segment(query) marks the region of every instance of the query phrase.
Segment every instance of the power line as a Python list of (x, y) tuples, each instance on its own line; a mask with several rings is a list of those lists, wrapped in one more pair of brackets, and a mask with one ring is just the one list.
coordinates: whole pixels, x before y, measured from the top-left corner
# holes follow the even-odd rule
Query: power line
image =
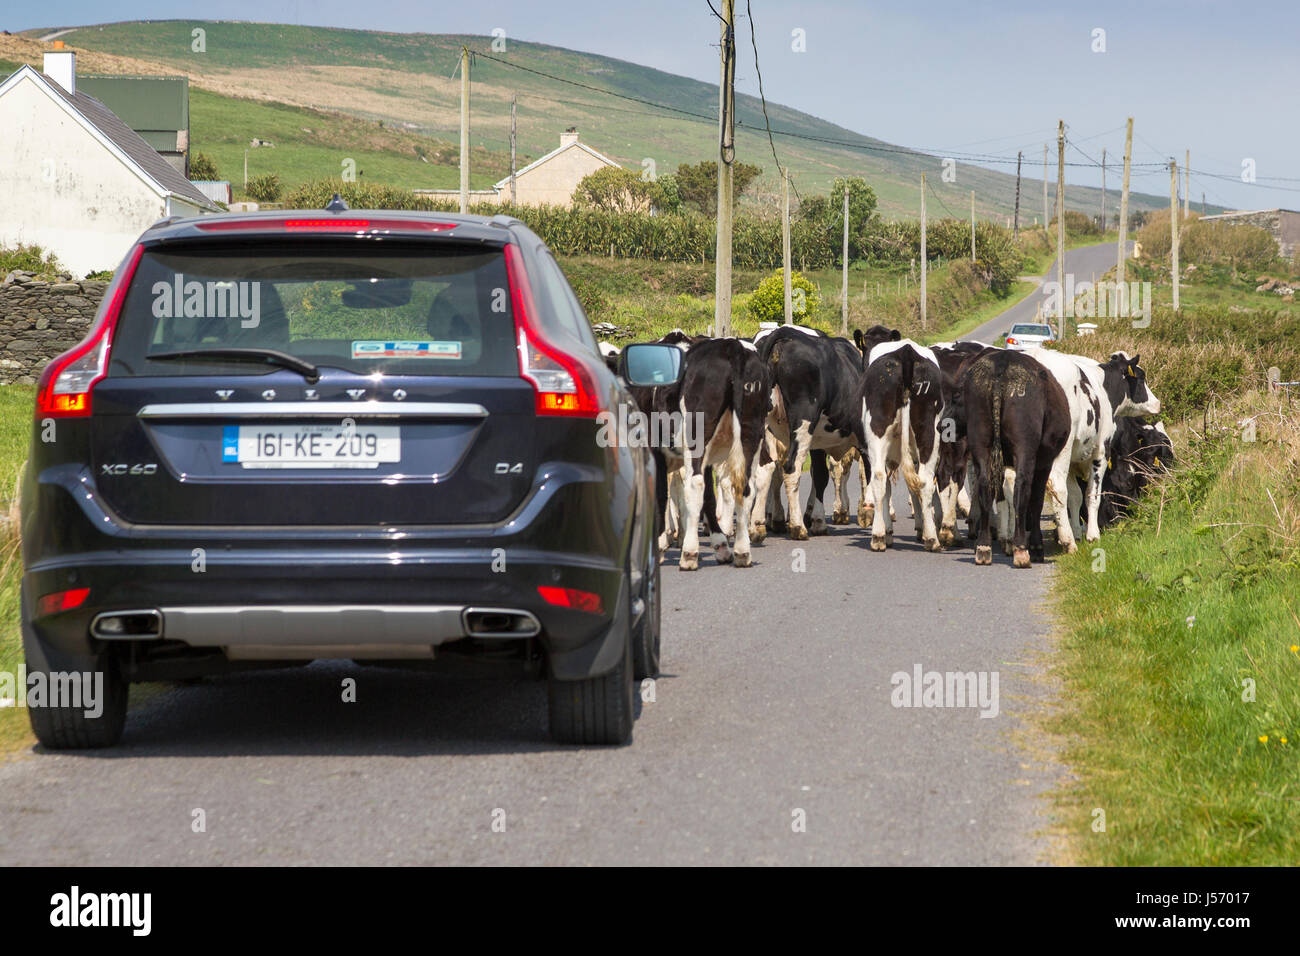
[[(756, 42), (756, 35), (750, 0), (746, 0), (746, 15), (749, 21), (751, 36), (751, 44), (754, 52), (755, 66), (762, 109), (767, 136), (774, 160), (781, 175), (785, 178), (787, 174), (778, 157), (773, 139), (764, 91), (758, 52)], [(796, 186), (794, 188), (797, 197), (801, 202), (802, 198)], [(792, 180), (790, 185), (794, 186)]]

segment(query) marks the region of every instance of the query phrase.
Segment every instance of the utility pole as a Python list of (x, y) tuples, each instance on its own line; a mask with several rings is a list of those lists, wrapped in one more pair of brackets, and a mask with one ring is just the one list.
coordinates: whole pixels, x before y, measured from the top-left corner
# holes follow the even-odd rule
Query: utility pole
[(783, 262), (784, 312), (784, 323), (790, 326), (793, 322), (792, 284), (791, 279), (791, 247), (789, 193), (790, 175), (788, 169), (783, 169), (782, 240)]
[(975, 210), (975, 191), (971, 190), (971, 260), (973, 264), (976, 260), (976, 233)]
[(462, 214), (468, 213), (469, 205), (469, 153), (470, 149), (469, 128), (469, 49), (463, 45), (460, 64), (461, 78), (460, 145), (459, 207)]
[(517, 127), (516, 118), (517, 95), (512, 93), (511, 108), (510, 156), (510, 202), (512, 207), (516, 205), (516, 139)]
[(1133, 130), (1133, 119), (1129, 116), (1127, 123), (1123, 170), (1119, 225), (1118, 230), (1117, 274), (1120, 302), (1126, 304), (1126, 291), (1125, 281), (1127, 249), (1128, 204)]
[(842, 284), (842, 313), (840, 334), (847, 337), (849, 317), (848, 290), (849, 250), (849, 185), (846, 178), (844, 186), (843, 209), (843, 238), (842, 257), (843, 261)]
[(1178, 183), (1178, 165), (1175, 159), (1171, 159), (1170, 163), (1171, 181), (1171, 268), (1172, 290), (1172, 307), (1174, 311), (1179, 311), (1179, 235), (1177, 187)]
[[(734, 0), (722, 0), (720, 59), (718, 182), (715, 254), (715, 334), (720, 337), (731, 336), (732, 260), (733, 164), (735, 156), (734, 135), (734, 83), (735, 73)], [(790, 311), (787, 304), (786, 315), (789, 322)]]
[(1064, 218), (1065, 206), (1064, 192), (1065, 184), (1064, 177), (1065, 161), (1064, 154), (1065, 144), (1064, 121), (1060, 120), (1058, 126), (1058, 167), (1057, 198), (1057, 280), (1059, 284), (1062, 306), (1058, 330), (1058, 341), (1065, 338), (1065, 290), (1064, 267), (1065, 243), (1065, 222)]
[(1022, 151), (1018, 153), (1014, 219), (1013, 220), (1013, 239), (1018, 238), (1018, 230), (1020, 201), (1021, 183), (1021, 166), (1023, 155)]
[(1103, 235), (1106, 230), (1105, 201), (1106, 191), (1106, 150), (1103, 146), (1102, 152), (1101, 175), (1101, 227)]
[(1043, 162), (1043, 203), (1044, 213), (1043, 224), (1044, 232), (1047, 233), (1050, 221), (1050, 214), (1048, 202), (1048, 146), (1044, 143)]
[(1184, 190), (1183, 213), (1183, 218), (1186, 219), (1189, 214), (1190, 192), (1190, 151), (1188, 148), (1185, 153), (1184, 176)]
[(920, 250), (921, 265), (920, 280), (921, 319), (922, 330), (925, 331), (927, 327), (927, 227), (926, 204), (926, 175), (922, 172), (921, 179), (921, 217)]

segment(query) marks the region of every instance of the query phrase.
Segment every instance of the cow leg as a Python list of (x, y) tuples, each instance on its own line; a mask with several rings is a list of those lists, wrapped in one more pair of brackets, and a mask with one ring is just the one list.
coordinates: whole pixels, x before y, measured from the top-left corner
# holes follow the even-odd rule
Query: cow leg
[(1026, 455), (1027, 460), (1017, 462), (1016, 474), (1012, 498), (1015, 525), (1011, 541), (1014, 568), (1030, 568), (1031, 560), (1028, 548), (1031, 520), (1035, 526), (1041, 526), (1041, 516), (1036, 514), (1032, 515), (1030, 505), (1034, 484), (1034, 462), (1031, 456)]
[(1100, 457), (1093, 460), (1090, 464), (1086, 493), (1087, 513), (1087, 524), (1085, 532), (1086, 540), (1090, 542), (1096, 541), (1100, 538), (1099, 519), (1099, 510), (1101, 501), (1102, 485), (1106, 467), (1106, 461), (1104, 457)]
[(846, 525), (849, 521), (847, 487), (852, 472), (853, 464), (857, 456), (851, 451), (837, 459), (832, 459), (831, 470), (834, 492), (833, 507), (831, 519), (831, 524)]
[(939, 489), (938, 494), (941, 511), (941, 519), (938, 537), (941, 547), (950, 547), (956, 540), (957, 503), (958, 489), (957, 482), (951, 478)]
[(967, 528), (967, 541), (973, 541), (977, 538), (981, 500), (975, 466), (973, 459), (967, 462), (965, 478), (965, 489), (968, 495)]
[[(1077, 542), (1084, 539), (1086, 531), (1083, 515), (1083, 509), (1085, 497), (1085, 487), (1073, 470), (1068, 476), (1067, 515), (1071, 524), (1072, 536), (1077, 548)], [(1091, 463), (1088, 463), (1088, 471), (1091, 472)]]
[(937, 453), (937, 447), (929, 459), (920, 463), (918, 470), (919, 488), (919, 499), (918, 506), (921, 517), (921, 540), (926, 549), (933, 552), (943, 550), (936, 531), (933, 501), (937, 493), (936, 483)]
[(684, 506), (681, 514), (683, 533), (679, 563), (680, 570), (691, 571), (698, 569), (699, 563), (699, 549), (698, 530), (699, 522), (704, 503), (705, 489), (705, 476), (694, 468), (697, 463), (688, 456), (684, 483)]
[(715, 472), (720, 483), (724, 484), (729, 480), (725, 472), (725, 465), (716, 469), (712, 466), (706, 466), (704, 473), (702, 516), (709, 532), (710, 547), (714, 550), (716, 560), (721, 564), (730, 563), (732, 556), (726, 533), (721, 529), (726, 525), (720, 525), (718, 517), (718, 497), (728, 493), (724, 488), (715, 492)]
[(1031, 488), (1028, 509), (1030, 523), (1028, 541), (1028, 549), (1031, 560), (1041, 563), (1045, 560), (1044, 545), (1041, 524), (1041, 517), (1049, 469), (1039, 468), (1035, 471), (1034, 481)]
[(982, 461), (975, 465), (973, 456), (974, 483), (975, 495), (972, 505), (973, 522), (972, 527), (976, 541), (975, 558), (975, 565), (992, 565), (992, 532), (995, 515), (995, 505), (996, 486), (988, 464)]
[(768, 442), (765, 438), (761, 443), (754, 467), (751, 471), (752, 492), (755, 499), (750, 509), (750, 521), (749, 534), (752, 545), (762, 543), (766, 537), (769, 506), (769, 495), (772, 485), (772, 479), (776, 466), (776, 462), (770, 453)]
[(804, 516), (804, 523), (811, 535), (826, 535), (828, 531), (823, 502), (825, 491), (829, 478), (827, 454), (824, 450), (814, 450), (810, 453), (811, 463), (810, 472), (812, 491)]
[(764, 452), (764, 424), (760, 421), (747, 421), (739, 425), (739, 438), (741, 462), (743, 466), (739, 478), (740, 511), (737, 517), (734, 562), (736, 568), (750, 567), (752, 563), (749, 529), (753, 511), (762, 501), (753, 477)]
[(998, 505), (998, 534), (1005, 554), (1009, 556), (1013, 554), (1013, 543), (1015, 523), (1014, 492), (1017, 473), (1016, 469), (1005, 468), (1001, 490), (1001, 499)]
[[(1044, 502), (1050, 507), (1057, 526), (1056, 532), (1058, 544), (1067, 554), (1077, 551), (1075, 528), (1080, 501), (1077, 494), (1072, 494), (1073, 480), (1070, 473), (1071, 442), (1067, 442), (1066, 446), (1051, 464), (1046, 494), (1052, 496)], [(1073, 506), (1070, 502), (1074, 498)]]
[(726, 474), (727, 466), (724, 464), (717, 466), (715, 486), (717, 505), (717, 523), (722, 533), (728, 537), (734, 536), (734, 522), (735, 514), (738, 503), (732, 491), (732, 486)]
[(865, 449), (860, 453), (859, 474), (861, 485), (857, 519), (859, 527), (866, 530), (872, 527), (875, 506), (871, 488), (871, 470)]
[(811, 437), (809, 421), (816, 416), (815, 409), (790, 409), (790, 422), (800, 421), (800, 425), (793, 431), (790, 447), (784, 464), (783, 481), (787, 499), (789, 520), (789, 536), (791, 540), (806, 540), (809, 533), (802, 520), (798, 491), (804, 462), (811, 444)]

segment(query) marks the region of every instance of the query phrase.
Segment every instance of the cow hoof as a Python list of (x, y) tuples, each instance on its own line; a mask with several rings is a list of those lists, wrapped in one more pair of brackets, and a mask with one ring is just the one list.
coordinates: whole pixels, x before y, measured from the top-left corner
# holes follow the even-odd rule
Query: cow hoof
[(992, 565), (992, 549), (988, 546), (977, 546), (975, 553), (975, 565)]
[(818, 536), (828, 534), (829, 529), (825, 520), (819, 518), (811, 521), (808, 526), (808, 530), (811, 535)]
[(845, 525), (849, 523), (849, 515), (847, 511), (843, 510), (837, 510), (839, 511), (834, 511), (831, 517), (831, 523), (835, 525)]
[(683, 571), (693, 571), (698, 569), (699, 563), (699, 556), (698, 552), (687, 553), (683, 552), (679, 561), (679, 569)]
[(894, 536), (893, 532), (886, 532), (884, 539), (886, 547), (892, 547), (894, 540)]
[(1015, 549), (1013, 547), (1010, 541), (1005, 541), (1001, 543), (1005, 555), (1010, 556), (1012, 555)]
[(942, 546), (937, 539), (932, 538), (926, 540), (923, 542), (926, 550), (933, 552), (938, 552), (942, 550)]
[(746, 568), (752, 566), (752, 560), (750, 552), (736, 552), (734, 556), (734, 566), (738, 568)]
[(953, 530), (946, 528), (941, 528), (938, 534), (938, 541), (942, 547), (951, 547), (955, 540), (955, 535)]
[(807, 540), (809, 536), (808, 530), (802, 526), (791, 526), (789, 530), (789, 536), (790, 540)]
[(1073, 541), (1071, 541), (1067, 544), (1063, 544), (1062, 547), (1066, 554), (1071, 554), (1078, 552), (1078, 545)]
[(874, 551), (884, 551), (887, 547), (887, 538), (884, 536), (873, 535), (871, 542), (871, 549)]
[(727, 545), (722, 545), (714, 548), (715, 556), (716, 561), (720, 564), (727, 564), (732, 562), (734, 556), (732, 551)]
[(766, 524), (757, 524), (750, 529), (750, 538), (752, 544), (761, 544), (765, 539), (767, 533)]
[(788, 529), (788, 522), (784, 519), (774, 519), (768, 523), (773, 533), (785, 533)]
[(1020, 569), (1028, 568), (1032, 565), (1028, 550), (1023, 548), (1015, 548), (1013, 555), (1013, 567)]
[(1031, 561), (1042, 564), (1045, 560), (1045, 555), (1043, 549), (1031, 547), (1029, 550)]
[(870, 511), (859, 511), (857, 520), (859, 527), (864, 530), (870, 530), (873, 524), (874, 514)]

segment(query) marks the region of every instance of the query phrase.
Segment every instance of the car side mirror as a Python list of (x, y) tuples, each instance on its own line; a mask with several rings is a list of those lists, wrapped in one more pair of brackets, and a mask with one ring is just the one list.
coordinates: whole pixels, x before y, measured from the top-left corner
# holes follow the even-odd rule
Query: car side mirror
[(674, 383), (680, 378), (683, 352), (675, 346), (652, 343), (625, 345), (619, 356), (618, 373), (629, 385), (643, 387), (669, 385)]

